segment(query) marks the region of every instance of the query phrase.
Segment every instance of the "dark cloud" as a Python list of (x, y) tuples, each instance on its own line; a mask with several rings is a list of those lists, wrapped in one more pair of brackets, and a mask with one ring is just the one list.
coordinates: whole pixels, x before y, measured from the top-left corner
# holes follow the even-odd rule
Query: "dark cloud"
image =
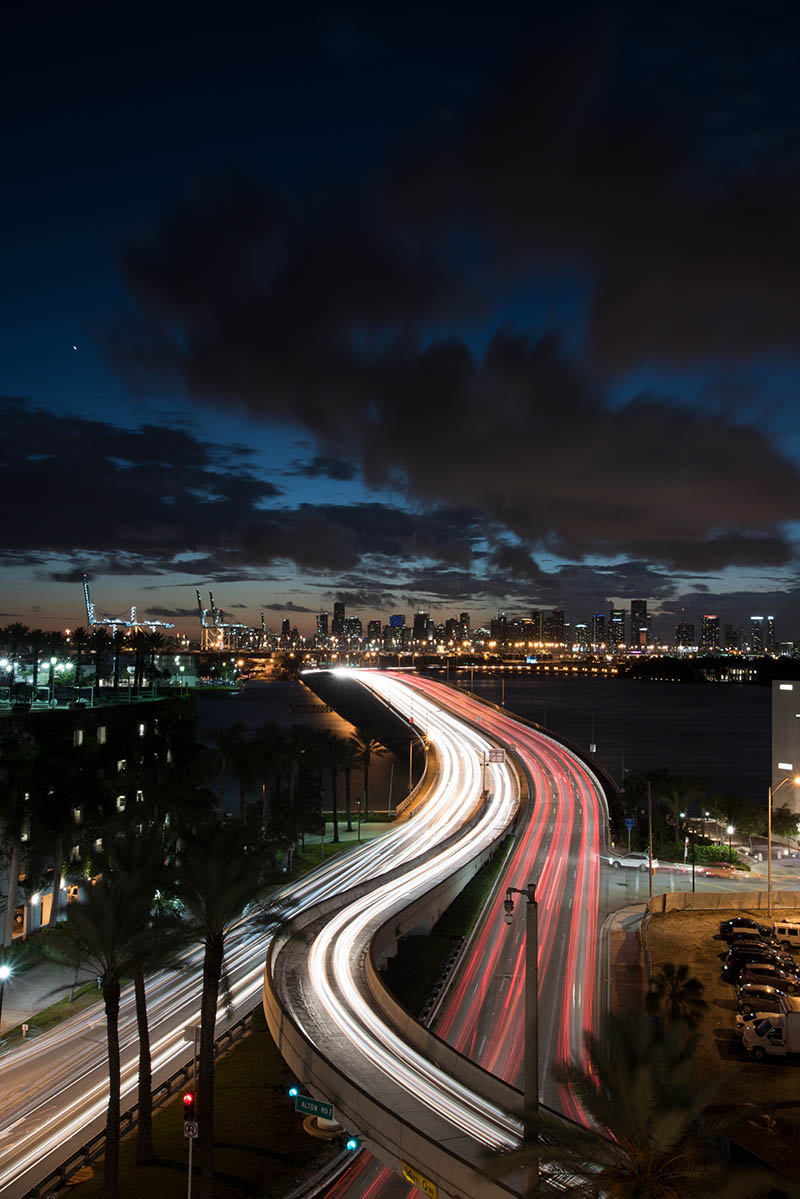
[[(621, 404), (607, 380), (635, 366), (714, 366), (723, 378), (753, 356), (796, 356), (800, 111), (795, 82), (796, 19), (786, 10), (769, 30), (746, 6), (705, 11), (647, 3), (617, 7), (612, 15), (578, 4), (579, 21), (551, 14), (489, 95), (473, 95), (468, 111), (409, 140), (380, 173), (311, 205), (288, 207), (259, 185), (240, 179), (202, 188), (144, 242), (123, 251), (120, 266), (137, 311), (111, 338), (116, 362), (139, 382), (180, 385), (195, 401), (238, 408), (262, 421), (292, 422), (313, 440), (312, 457), (292, 463), (290, 473), (349, 482), (360, 472), (366, 487), (405, 496), (415, 512), (380, 503), (281, 509), (273, 502), (255, 517), (246, 484), (233, 534), (198, 548), (208, 578), (234, 578), (271, 562), (291, 561), (310, 574), (356, 579), (348, 594), (423, 597), (427, 603), (467, 602), (471, 595), (553, 605), (573, 594), (598, 607), (611, 596), (666, 597), (675, 586), (670, 572), (705, 574), (731, 568), (787, 567), (795, 557), (790, 524), (800, 518), (800, 472), (762, 422), (742, 420), (732, 388), (695, 406), (651, 389)], [(574, 295), (574, 328), (568, 341), (536, 325), (529, 333), (500, 324), (488, 341), (455, 333), (479, 316), (483, 331), (514, 295), (546, 291), (554, 282)], [(215, 493), (204, 497), (208, 511), (222, 503)], [(227, 478), (231, 463), (212, 466)]]
[(145, 609), (145, 615), (153, 618), (171, 620), (191, 618), (197, 618), (198, 614), (197, 608), (172, 607), (166, 607), (155, 606)]
[(6, 564), (26, 564), (57, 582), (80, 583), (84, 570), (93, 575), (186, 574), (218, 583), (264, 579), (264, 568), (281, 562), (310, 573), (353, 570), (367, 559), (384, 564), (421, 560), (459, 564), (470, 560), (472, 542), (479, 532), (474, 512), (438, 508), (417, 514), (381, 503), (278, 506), (278, 488), (243, 467), (235, 452), (232, 465), (224, 449), (178, 430), (147, 428), (129, 431), (102, 422), (57, 416), (18, 400), (1, 405), (5, 434), (0, 450), (0, 463), (7, 485), (0, 495), (0, 509), (7, 531), (1, 557)]
[(644, 5), (638, 3), (567, 17), (555, 36), (536, 36), (489, 98), (464, 122), (460, 136), (429, 145), (390, 177), (391, 196), (398, 219), (478, 230), (491, 242), (494, 271), (517, 277), (549, 271), (581, 276), (588, 290), (588, 339), (593, 358), (609, 370), (654, 361), (680, 365), (712, 360), (741, 361), (766, 352), (796, 359), (800, 299), (794, 282), (800, 265), (800, 237), (795, 216), (800, 198), (800, 108), (794, 86), (799, 44), (796, 12), (789, 6), (772, 6), (767, 21), (749, 5)]
[[(341, 252), (323, 232), (277, 231), (266, 207), (262, 226), (234, 223), (239, 209), (230, 195), (224, 204), (187, 214), (179, 233), (170, 222), (151, 247), (126, 257), (129, 282), (153, 331), (150, 349), (139, 356), (162, 379), (175, 373), (197, 398), (237, 401), (255, 416), (284, 420), (287, 412), (320, 442), (320, 460), (358, 460), (367, 486), (404, 490), (422, 504), (479, 511), (497, 531), (507, 530), (532, 547), (571, 557), (647, 553), (656, 562), (670, 565), (694, 557), (697, 569), (714, 568), (724, 547), (729, 565), (750, 564), (761, 550), (769, 564), (791, 553), (782, 524), (800, 516), (799, 473), (761, 429), (692, 408), (660, 395), (642, 394), (625, 405), (612, 405), (590, 377), (568, 360), (555, 337), (526, 337), (501, 328), (479, 358), (457, 339), (423, 340), (415, 329), (434, 316), (447, 286), (434, 287), (435, 301), (423, 281), (435, 267), (410, 254), (399, 277), (385, 276), (389, 252), (365, 235), (360, 244), (343, 238), (353, 253), (341, 303), (328, 271)], [(344, 554), (343, 569), (352, 564), (338, 530), (323, 530), (318, 519), (308, 538), (308, 564), (323, 568), (333, 553)], [(271, 275), (260, 268), (282, 237), (284, 270)], [(314, 298), (308, 320), (299, 312), (310, 291)], [(228, 253), (200, 251), (218, 240)], [(452, 547), (468, 567), (469, 547)], [(315, 559), (315, 532), (324, 536)]]
[(287, 601), (283, 603), (271, 603), (262, 605), (265, 611), (284, 612), (298, 614), (310, 614), (316, 612), (316, 609), (310, 608), (296, 604), (291, 601)]
[(352, 480), (356, 477), (358, 470), (355, 464), (344, 458), (322, 455), (317, 455), (309, 463), (294, 462), (289, 473), (308, 478), (326, 477), (336, 481), (347, 482)]

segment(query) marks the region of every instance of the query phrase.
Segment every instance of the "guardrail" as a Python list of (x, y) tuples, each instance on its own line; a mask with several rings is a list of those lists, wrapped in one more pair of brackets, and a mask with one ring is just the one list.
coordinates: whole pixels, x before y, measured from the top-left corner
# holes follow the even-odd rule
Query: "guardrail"
[[(102, 1130), (71, 1154), (42, 1181), (25, 1193), (24, 1199), (40, 1199), (58, 1194), (59, 1190), (67, 1186), (68, 1181), (79, 1169), (91, 1165), (103, 1156), (105, 1149), (106, 1132)], [(153, 1090), (153, 1110), (159, 1108), (175, 1093), (188, 1085), (192, 1077), (194, 1066), (194, 1056)], [(215, 1059), (249, 1032), (259, 1004), (217, 1038), (214, 1044)], [(124, 1137), (137, 1126), (139, 1106), (138, 1101), (122, 1113), (120, 1123), (120, 1136)]]

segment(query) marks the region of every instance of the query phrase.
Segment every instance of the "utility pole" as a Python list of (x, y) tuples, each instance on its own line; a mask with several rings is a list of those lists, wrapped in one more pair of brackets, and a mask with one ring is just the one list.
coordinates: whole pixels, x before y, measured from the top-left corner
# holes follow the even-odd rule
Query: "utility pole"
[(653, 898), (653, 842), (652, 809), (651, 782), (652, 781), (648, 780), (647, 790), (648, 798), (648, 822), (649, 844), (649, 897)]
[[(514, 907), (513, 893), (527, 896), (526, 912), (525, 949), (525, 1000), (524, 1095), (524, 1140), (538, 1148), (539, 1067), (538, 1060), (538, 911), (536, 897), (536, 884), (530, 881), (525, 889), (508, 887), (504, 901), (505, 919), (508, 924), (512, 922)], [(537, 1193), (539, 1180), (538, 1152), (534, 1163), (526, 1172), (524, 1195), (530, 1199)]]

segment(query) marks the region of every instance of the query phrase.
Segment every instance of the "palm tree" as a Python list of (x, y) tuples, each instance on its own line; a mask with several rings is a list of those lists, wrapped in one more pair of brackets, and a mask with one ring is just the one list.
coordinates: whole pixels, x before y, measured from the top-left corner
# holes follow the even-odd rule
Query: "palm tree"
[(541, 1139), (526, 1142), (518, 1149), (493, 1156), (489, 1166), (491, 1175), (503, 1177), (518, 1169), (542, 1166), (543, 1171), (559, 1175), (567, 1193), (592, 1199), (710, 1199), (727, 1194), (732, 1185), (741, 1196), (765, 1195), (774, 1185), (773, 1174), (727, 1163), (714, 1141), (735, 1122), (752, 1115), (752, 1110), (739, 1108), (728, 1117), (711, 1124), (705, 1112), (727, 1079), (723, 1074), (702, 1085), (697, 1081), (694, 1065), (695, 1038), (687, 1035), (686, 1026), (677, 1021), (662, 1031), (647, 1017), (612, 1015), (605, 1039), (586, 1033), (587, 1063), (565, 1065), (554, 1072), (589, 1119), (588, 1127), (570, 1123), (541, 1107), (536, 1118)]
[(217, 753), (217, 760), (220, 770), (220, 788), (218, 812), (218, 818), (221, 823), (224, 819), (225, 813), (225, 777), (228, 760), (241, 742), (246, 726), (241, 721), (228, 728), (212, 730), (209, 735), (213, 746)]
[(119, 1016), (121, 980), (134, 974), (138, 964), (151, 950), (151, 934), (147, 926), (152, 898), (136, 875), (101, 876), (88, 891), (84, 902), (70, 906), (67, 923), (56, 930), (56, 948), (63, 938), (70, 946), (72, 958), (79, 955), (99, 979), (105, 1008), (108, 1055), (109, 1093), (107, 1112), (103, 1184), (103, 1199), (117, 1199), (119, 1188), (120, 1082)]
[(32, 683), (34, 698), (38, 686), (40, 662), (47, 642), (47, 634), (41, 629), (37, 628), (30, 631), (28, 642), (29, 652), (31, 656), (33, 668), (32, 675)]
[(152, 1069), (150, 1035), (146, 995), (146, 973), (176, 965), (181, 951), (190, 938), (188, 925), (159, 900), (168, 881), (160, 828), (151, 828), (147, 832), (116, 839), (109, 847), (108, 869), (112, 875), (118, 874), (138, 879), (141, 891), (150, 897), (152, 906), (147, 919), (149, 938), (149, 953), (138, 958), (134, 964), (133, 976), (139, 1046), (136, 1161), (138, 1165), (149, 1165), (154, 1159), (152, 1136)]
[(239, 826), (223, 825), (205, 829), (198, 835), (188, 837), (179, 866), (178, 893), (204, 944), (204, 952), (198, 1087), (198, 1122), (200, 1130), (201, 1165), (200, 1199), (210, 1199), (213, 1193), (214, 1105), (214, 1035), (220, 986), (225, 985), (224, 964), (226, 937), (247, 904), (258, 898), (263, 884), (263, 855), (260, 849), (251, 850)]
[(147, 635), (147, 648), (149, 656), (148, 676), (152, 687), (156, 676), (155, 657), (165, 652), (168, 644), (164, 635), (155, 630), (150, 630)]
[(72, 631), (71, 638), (71, 642), (75, 652), (75, 678), (76, 698), (79, 698), (81, 679), (81, 669), (83, 656), (90, 642), (90, 635), (84, 627), (80, 626)]
[(90, 647), (95, 656), (95, 687), (99, 690), (103, 664), (114, 647), (116, 640), (112, 638), (106, 629), (100, 626), (94, 626), (90, 638)]
[(688, 813), (690, 804), (704, 793), (704, 786), (700, 780), (672, 775), (664, 771), (662, 776), (653, 780), (652, 798), (669, 813), (675, 834), (675, 843), (678, 844), (681, 833), (683, 814)]
[(255, 739), (257, 750), (261, 760), (262, 794), (262, 830), (266, 829), (270, 814), (272, 791), (280, 791), (280, 777), (289, 760), (289, 743), (285, 732), (275, 722), (268, 722), (259, 731)]
[(361, 753), (352, 738), (346, 740), (339, 738), (340, 747), (337, 755), (338, 767), (345, 775), (345, 814), (347, 831), (352, 832), (351, 774), (353, 769), (359, 768), (363, 765)]
[(385, 757), (388, 752), (375, 731), (365, 727), (357, 727), (351, 739), (359, 754), (363, 770), (364, 788), (364, 804), (363, 819), (367, 820), (369, 799), (368, 793), (370, 761), (372, 757)]
[(9, 669), (9, 689), (11, 702), (13, 703), (14, 697), (15, 665), (15, 660), (18, 656), (21, 647), (26, 644), (30, 635), (30, 631), (26, 625), (16, 622), (5, 627), (2, 631), (2, 641), (8, 647)]
[(696, 977), (690, 976), (687, 963), (676, 966), (668, 961), (651, 980), (650, 988), (645, 998), (645, 1007), (651, 1012), (660, 1014), (666, 1026), (680, 1020), (690, 1028), (695, 1029), (709, 1004), (703, 997), (704, 986)]
[(243, 827), (246, 823), (247, 815), (247, 794), (254, 784), (258, 776), (260, 755), (259, 748), (253, 740), (241, 740), (234, 745), (230, 755), (230, 765), (239, 782), (239, 818)]

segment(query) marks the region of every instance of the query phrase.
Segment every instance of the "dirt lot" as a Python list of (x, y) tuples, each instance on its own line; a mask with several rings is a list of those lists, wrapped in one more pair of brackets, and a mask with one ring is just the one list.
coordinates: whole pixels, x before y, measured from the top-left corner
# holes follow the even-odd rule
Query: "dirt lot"
[(719, 937), (719, 922), (731, 916), (746, 914), (763, 919), (764, 913), (742, 911), (679, 911), (653, 917), (649, 923), (647, 941), (654, 971), (664, 962), (689, 963), (692, 973), (704, 984), (704, 996), (710, 1005), (699, 1029), (698, 1071), (706, 1080), (722, 1072), (733, 1072), (722, 1093), (729, 1102), (752, 1102), (768, 1108), (776, 1104), (789, 1103), (797, 1106), (774, 1111), (756, 1123), (741, 1124), (735, 1139), (763, 1159), (796, 1177), (800, 1177), (797, 1148), (800, 1137), (800, 1059), (760, 1064), (750, 1062), (741, 1047), (741, 1040), (732, 1032), (736, 1008), (734, 987), (720, 979), (721, 957), (728, 947)]

